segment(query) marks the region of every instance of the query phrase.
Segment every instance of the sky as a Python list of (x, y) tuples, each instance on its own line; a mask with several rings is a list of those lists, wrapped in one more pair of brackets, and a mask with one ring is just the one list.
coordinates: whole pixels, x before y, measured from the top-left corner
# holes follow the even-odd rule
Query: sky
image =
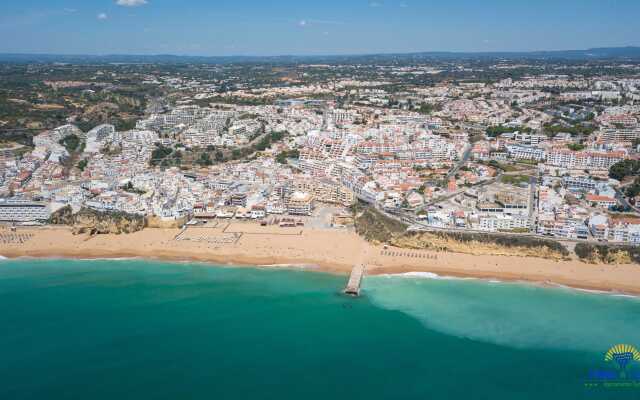
[(521, 51), (583, 49), (595, 47), (640, 46), (640, 31), (638, 19), (640, 15), (640, 0), (303, 0), (1, 0), (0, 5), (0, 53), (112, 54), (241, 55), (296, 55), (394, 53), (426, 51)]

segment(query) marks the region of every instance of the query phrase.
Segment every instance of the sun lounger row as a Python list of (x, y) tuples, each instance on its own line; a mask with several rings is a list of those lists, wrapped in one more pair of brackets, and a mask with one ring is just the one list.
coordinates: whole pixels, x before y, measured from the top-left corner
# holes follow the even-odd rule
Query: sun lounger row
[(176, 241), (188, 241), (203, 242), (219, 244), (229, 244), (237, 242), (237, 236), (208, 236), (204, 235), (202, 236), (184, 237), (180, 237), (176, 238)]
[(32, 238), (34, 234), (28, 233), (0, 233), (0, 244), (20, 244), (24, 243)]
[(380, 254), (384, 256), (399, 257), (415, 258), (428, 259), (437, 259), (437, 255), (433, 254), (419, 253), (408, 252), (390, 251), (383, 250)]

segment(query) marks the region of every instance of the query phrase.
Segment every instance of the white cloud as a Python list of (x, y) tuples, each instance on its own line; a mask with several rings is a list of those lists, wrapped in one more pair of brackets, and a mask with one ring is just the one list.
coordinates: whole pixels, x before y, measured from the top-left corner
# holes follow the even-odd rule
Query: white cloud
[(134, 7), (141, 6), (147, 4), (148, 4), (147, 0), (117, 0), (116, 3), (118, 5), (128, 7)]
[(102, 20), (106, 20), (108, 17), (106, 13), (100, 13), (97, 15), (97, 19)]
[(407, 3), (403, 1), (404, 2), (401, 2), (399, 6), (402, 8), (408, 8), (408, 3)]
[(343, 25), (344, 23), (340, 21), (327, 20), (307, 19), (303, 19), (296, 21), (296, 23), (299, 27), (308, 27), (322, 25)]
[(369, 1), (369, 6), (373, 8), (377, 8), (382, 6), (382, 3), (377, 1), (371, 1), (370, 3)]

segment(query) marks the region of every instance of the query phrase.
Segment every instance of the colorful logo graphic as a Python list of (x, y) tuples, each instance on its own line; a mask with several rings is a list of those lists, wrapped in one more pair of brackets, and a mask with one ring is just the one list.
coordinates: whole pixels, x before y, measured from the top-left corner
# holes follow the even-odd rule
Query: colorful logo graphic
[(609, 349), (604, 355), (605, 368), (599, 368), (590, 370), (585, 386), (589, 388), (631, 388), (640, 389), (640, 352), (634, 346), (627, 344), (617, 344)]
[(626, 378), (626, 370), (628, 366), (631, 361), (640, 361), (640, 352), (634, 347), (630, 345), (626, 344), (619, 344), (609, 349), (605, 356), (605, 361), (610, 362), (615, 362), (619, 369), (621, 378)]

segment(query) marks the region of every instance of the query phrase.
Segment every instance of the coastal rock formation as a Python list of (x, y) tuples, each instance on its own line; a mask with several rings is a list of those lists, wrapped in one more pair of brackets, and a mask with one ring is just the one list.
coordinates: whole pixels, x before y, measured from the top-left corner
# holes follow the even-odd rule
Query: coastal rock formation
[(145, 225), (145, 219), (143, 216), (121, 212), (103, 212), (94, 210), (87, 208), (83, 208), (74, 214), (70, 206), (66, 206), (52, 214), (50, 220), (50, 224), (67, 225), (71, 226), (73, 234), (81, 234), (85, 233), (94, 234), (113, 234), (132, 233), (144, 229)]
[(156, 216), (148, 216), (146, 220), (146, 227), (151, 228), (169, 229), (180, 228), (185, 225), (187, 221), (186, 217), (168, 219), (164, 219), (160, 217)]
[(419, 233), (409, 233), (393, 239), (390, 243), (397, 247), (415, 249), (427, 249), (481, 255), (514, 255), (536, 257), (560, 260), (568, 258), (569, 252), (566, 248), (556, 241), (525, 236), (520, 236), (483, 233), (453, 232), (421, 232)]
[(61, 208), (51, 214), (49, 221), (50, 224), (59, 225), (73, 225), (73, 211), (71, 206), (66, 206)]
[(583, 261), (594, 264), (598, 264), (602, 263), (607, 264), (626, 264), (633, 263), (640, 264), (640, 248), (633, 246), (621, 246), (587, 243), (578, 243), (575, 248), (576, 255)]
[(373, 243), (386, 243), (403, 234), (406, 230), (406, 225), (382, 214), (373, 208), (369, 207), (359, 211), (358, 206), (354, 206), (356, 209), (355, 224), (356, 232), (366, 240)]

